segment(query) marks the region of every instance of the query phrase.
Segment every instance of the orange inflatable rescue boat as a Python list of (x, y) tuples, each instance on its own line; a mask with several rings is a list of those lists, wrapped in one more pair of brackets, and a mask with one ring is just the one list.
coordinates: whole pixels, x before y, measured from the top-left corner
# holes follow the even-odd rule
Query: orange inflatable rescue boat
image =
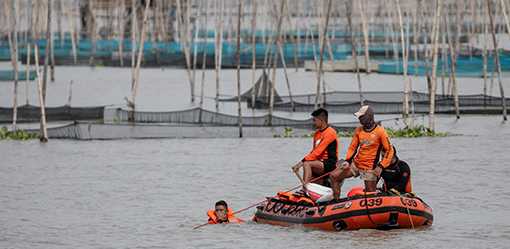
[(387, 192), (374, 192), (370, 193), (357, 190), (351, 191), (348, 197), (335, 201), (317, 202), (297, 192), (289, 192), (279, 193), (273, 197), (268, 197), (266, 202), (258, 206), (255, 214), (253, 220), (258, 223), (286, 226), (300, 225), (306, 228), (334, 231), (364, 229), (381, 229), (386, 230), (400, 228), (410, 228), (433, 225), (433, 216), (432, 209), (420, 198), (410, 194), (401, 195), (397, 193)]

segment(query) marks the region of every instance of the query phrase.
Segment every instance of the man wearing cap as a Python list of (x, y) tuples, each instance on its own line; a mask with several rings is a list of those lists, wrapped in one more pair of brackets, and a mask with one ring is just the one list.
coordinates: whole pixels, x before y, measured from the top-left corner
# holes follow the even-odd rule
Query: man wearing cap
[[(369, 105), (364, 105), (354, 115), (359, 119), (361, 126), (355, 129), (351, 143), (347, 151), (345, 162), (339, 163), (341, 165), (330, 174), (332, 185), (334, 199), (339, 199), (342, 183), (345, 178), (355, 177), (359, 176), (364, 181), (365, 187), (365, 191), (372, 192), (376, 190), (377, 181), (380, 176), (383, 169), (389, 166), (392, 160), (394, 152), (388, 136), (384, 128), (375, 122), (373, 109)], [(381, 151), (385, 151), (384, 157), (379, 162)]]
[(338, 159), (338, 142), (337, 133), (335, 129), (329, 126), (328, 121), (328, 113), (326, 109), (320, 108), (311, 113), (316, 131), (313, 138), (313, 147), (310, 153), (303, 158), (298, 164), (292, 167), (295, 173), (301, 167), (303, 167), (303, 178), (304, 184), (309, 183), (313, 175), (319, 176), (332, 171), (336, 168), (336, 164)]

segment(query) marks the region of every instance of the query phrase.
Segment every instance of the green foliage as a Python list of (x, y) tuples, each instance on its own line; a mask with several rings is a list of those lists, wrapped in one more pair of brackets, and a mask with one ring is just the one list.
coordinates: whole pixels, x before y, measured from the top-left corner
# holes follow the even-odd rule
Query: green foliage
[[(385, 128), (386, 131), (389, 136), (395, 138), (406, 138), (427, 137), (443, 137), (448, 136), (448, 134), (443, 132), (436, 132), (429, 129), (422, 125), (421, 125), (410, 128), (406, 127), (407, 128), (399, 129)], [(339, 131), (338, 134), (339, 137), (352, 137), (354, 133), (353, 131)]]
[(386, 131), (390, 137), (403, 137), (407, 138), (426, 137), (444, 137), (448, 135), (447, 133), (441, 132), (437, 132), (432, 130), (422, 125), (418, 125), (420, 126), (411, 127), (411, 128), (407, 127), (403, 129), (401, 129), (395, 130), (390, 128), (386, 128)]
[(30, 133), (23, 130), (9, 131), (6, 127), (2, 127), (1, 129), (0, 127), (0, 140), (4, 140), (8, 139), (15, 140), (22, 140), (37, 139), (38, 137), (39, 136), (35, 133)]

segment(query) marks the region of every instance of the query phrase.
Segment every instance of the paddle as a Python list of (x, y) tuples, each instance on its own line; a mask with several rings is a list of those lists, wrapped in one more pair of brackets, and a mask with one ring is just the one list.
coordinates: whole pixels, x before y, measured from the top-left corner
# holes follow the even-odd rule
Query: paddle
[[(259, 202), (258, 202), (249, 206), (233, 212), (233, 214), (237, 214), (243, 212), (261, 204), (267, 201), (267, 199), (264, 200)], [(311, 180), (310, 182), (313, 182), (321, 179), (324, 177), (328, 176), (331, 172), (329, 172), (322, 175)], [(289, 192), (298, 189), (299, 187), (303, 187), (303, 183), (301, 183), (301, 184), (291, 188), (285, 191), (285, 192)], [(194, 226), (192, 229), (195, 230), (199, 228), (203, 227), (209, 224), (209, 222)]]

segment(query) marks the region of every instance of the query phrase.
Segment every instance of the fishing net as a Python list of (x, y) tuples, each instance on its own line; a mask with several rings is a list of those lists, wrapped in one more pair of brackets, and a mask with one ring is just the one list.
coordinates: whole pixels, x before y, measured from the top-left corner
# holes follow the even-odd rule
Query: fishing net
[[(46, 107), (46, 117), (47, 121), (77, 120), (95, 120), (102, 119), (104, 111), (104, 106), (90, 107), (80, 107), (62, 106), (57, 107)], [(40, 107), (36, 106), (28, 105), (18, 106), (17, 113), (17, 118), (18, 122), (36, 122), (40, 120)], [(13, 108), (0, 107), (0, 122), (11, 122), (13, 115)]]
[[(134, 112), (120, 108), (106, 108), (105, 111), (104, 118), (105, 122), (125, 122), (130, 121), (130, 115), (135, 118), (132, 120), (137, 123), (170, 123), (193, 124), (222, 125), (221, 126), (238, 126), (238, 116), (220, 113), (202, 109), (197, 107), (192, 109), (175, 111), (157, 112), (138, 111)], [(242, 122), (243, 126), (266, 126), (270, 125), (275, 126), (287, 126), (291, 127), (310, 126), (311, 122), (311, 119), (299, 120), (267, 115), (260, 116), (242, 116)]]

